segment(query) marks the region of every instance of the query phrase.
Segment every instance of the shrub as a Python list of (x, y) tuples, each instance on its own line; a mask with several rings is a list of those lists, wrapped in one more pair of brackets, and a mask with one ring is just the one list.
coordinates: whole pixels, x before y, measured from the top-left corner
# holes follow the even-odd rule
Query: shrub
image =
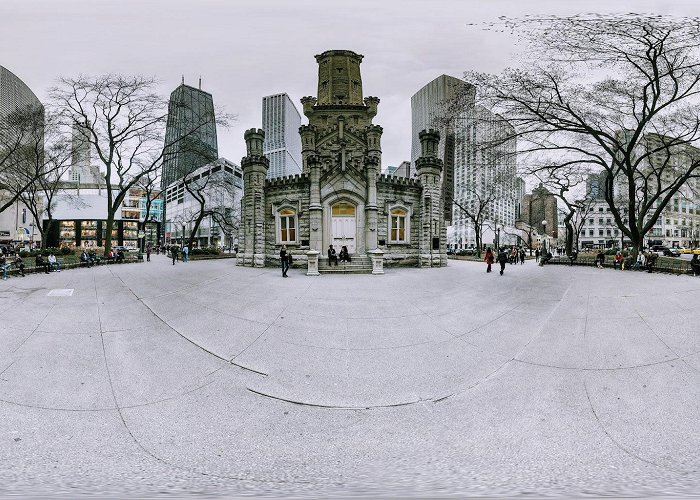
[(73, 250), (69, 247), (65, 246), (61, 248), (60, 253), (63, 255), (71, 255), (73, 254)]
[(20, 257), (25, 258), (30, 257), (32, 253), (26, 250), (21, 250), (19, 253)]

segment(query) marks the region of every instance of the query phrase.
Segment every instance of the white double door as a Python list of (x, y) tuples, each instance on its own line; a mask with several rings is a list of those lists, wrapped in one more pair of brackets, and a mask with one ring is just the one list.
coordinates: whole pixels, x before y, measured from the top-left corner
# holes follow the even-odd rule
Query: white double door
[(353, 255), (356, 251), (357, 228), (356, 230), (356, 217), (352, 216), (332, 216), (331, 235), (331, 242), (339, 255), (341, 247), (347, 245), (348, 253)]

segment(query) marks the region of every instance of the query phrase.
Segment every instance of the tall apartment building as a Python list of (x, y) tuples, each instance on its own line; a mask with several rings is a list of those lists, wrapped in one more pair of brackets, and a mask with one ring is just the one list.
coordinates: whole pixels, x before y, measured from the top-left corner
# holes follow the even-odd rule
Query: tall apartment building
[(24, 108), (31, 107), (43, 110), (43, 106), (41, 102), (27, 85), (13, 73), (4, 67), (0, 65), (0, 117), (5, 117), (14, 111)]
[[(484, 242), (488, 241), (495, 227), (514, 228), (524, 185), (516, 174), (516, 142), (514, 129), (507, 120), (481, 106), (474, 106), (461, 113), (454, 121), (455, 148), (454, 153), (454, 199), (452, 223), (452, 245), (457, 248), (471, 247), (476, 244), (476, 232), (472, 221), (459, 206), (464, 207), (472, 213), (484, 210)], [(505, 230), (500, 241), (510, 243), (506, 235), (510, 232)]]
[(265, 137), (263, 145), (263, 155), (269, 159), (269, 169), (267, 173), (267, 179), (299, 174), (302, 172), (301, 141), (299, 131), (301, 124), (300, 114), (287, 94), (283, 93), (263, 97), (262, 106), (262, 127), (265, 132)]
[(217, 159), (218, 154), (217, 136), (212, 94), (190, 86), (183, 83), (171, 93), (168, 110), (168, 115), (166, 127), (162, 177), (162, 188), (182, 178), (194, 170)]
[(71, 158), (70, 181), (82, 185), (98, 185), (106, 183), (98, 165), (91, 165), (91, 146), (88, 139), (86, 130), (77, 123), (74, 123), (72, 128), (71, 147)]
[(443, 180), (442, 195), (444, 202), (445, 220), (449, 222), (452, 217), (452, 197), (454, 190), (454, 150), (455, 146), (454, 127), (453, 119), (463, 111), (474, 106), (475, 90), (474, 86), (457, 78), (446, 75), (442, 75), (427, 84), (412, 96), (411, 100), (412, 120), (412, 138), (411, 161), (414, 166), (416, 160), (421, 154), (420, 141), (418, 135), (421, 130), (434, 129), (440, 131), (440, 144), (438, 156), (443, 162)]
[[(36, 126), (33, 132), (39, 135), (27, 140), (35, 144), (42, 144), (44, 132), (44, 107), (29, 87), (16, 75), (4, 67), (0, 65), (0, 120), (4, 121), (14, 112), (26, 110), (32, 111)], [(18, 200), (13, 207), (0, 213), (0, 243), (9, 243), (13, 241), (36, 241), (38, 237), (37, 225), (41, 223), (32, 217), (27, 207)], [(9, 144), (12, 150), (18, 145), (24, 144), (24, 136), (14, 135), (8, 121), (7, 126), (3, 123), (0, 127), (0, 161), (9, 151), (3, 152)], [(0, 187), (0, 200), (14, 196)], [(4, 180), (0, 177), (0, 186)]]
[(523, 196), (521, 218), (525, 223), (534, 228), (538, 234), (542, 235), (546, 234), (550, 238), (558, 239), (558, 215), (557, 202), (554, 194), (550, 192), (541, 184), (530, 193)]

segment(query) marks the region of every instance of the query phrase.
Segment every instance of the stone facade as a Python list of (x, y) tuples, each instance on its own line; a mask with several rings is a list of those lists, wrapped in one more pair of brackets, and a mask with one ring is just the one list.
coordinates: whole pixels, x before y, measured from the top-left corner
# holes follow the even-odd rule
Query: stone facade
[(345, 245), (352, 256), (383, 255), (383, 264), (427, 267), (446, 266), (446, 230), (441, 192), (442, 161), (438, 157), (439, 133), (433, 130), (421, 132), (422, 155), (416, 162), (417, 177), (412, 179), (381, 175), (381, 127), (372, 123), (380, 100), (375, 97), (363, 98), (360, 66), (363, 56), (350, 51), (338, 50), (315, 56), (319, 66), (318, 98), (305, 96), (301, 101), (309, 124), (300, 126), (303, 170), (300, 175), (266, 180), (269, 163), (263, 154), (264, 131), (252, 129), (245, 133), (247, 156), (241, 161), (244, 183), (238, 264), (248, 266), (279, 265), (279, 252), (283, 244), (293, 253), (295, 266), (306, 265), (308, 251), (318, 251), (322, 260), (331, 244), (338, 250)]

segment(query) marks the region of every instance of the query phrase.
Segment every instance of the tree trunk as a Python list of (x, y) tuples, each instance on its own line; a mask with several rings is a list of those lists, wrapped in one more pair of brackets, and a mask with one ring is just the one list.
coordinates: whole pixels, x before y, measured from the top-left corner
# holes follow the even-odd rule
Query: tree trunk
[(114, 224), (114, 213), (110, 210), (108, 213), (108, 217), (106, 223), (106, 227), (105, 229), (106, 233), (104, 241), (104, 256), (107, 257), (112, 246), (112, 232)]
[(200, 213), (198, 217), (195, 221), (195, 223), (188, 240), (188, 246), (190, 250), (191, 251), (193, 247), (193, 244), (195, 236), (201, 223), (205, 216), (204, 212), (200, 210)]

